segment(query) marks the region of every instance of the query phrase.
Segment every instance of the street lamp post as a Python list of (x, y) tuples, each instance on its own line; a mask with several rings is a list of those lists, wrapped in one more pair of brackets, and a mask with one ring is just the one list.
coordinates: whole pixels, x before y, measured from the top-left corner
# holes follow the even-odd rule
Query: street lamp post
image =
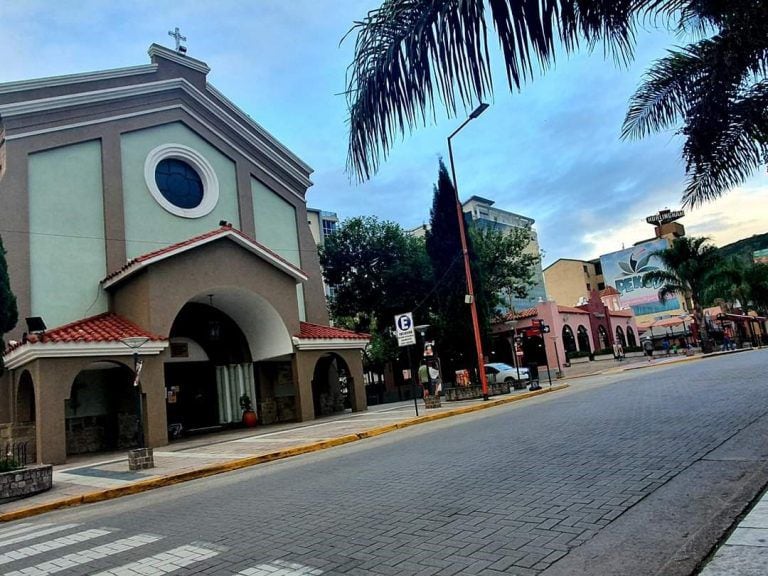
[(512, 354), (513, 361), (513, 365), (515, 369), (516, 375), (516, 380), (519, 380), (520, 376), (519, 370), (517, 362), (517, 352), (515, 340), (516, 336), (516, 326), (519, 322), (519, 320), (509, 320), (504, 322), (505, 326), (509, 327), (510, 331), (508, 337), (509, 342)]
[(133, 350), (134, 372), (134, 379), (133, 384), (136, 400), (138, 435), (138, 448), (141, 449), (145, 447), (143, 413), (143, 409), (141, 395), (140, 376), (141, 368), (143, 364), (139, 357), (139, 350), (150, 338), (139, 336), (134, 337), (127, 337), (120, 340), (122, 344)]
[(484, 358), (474, 294), (469, 257), (467, 246), (464, 218), (458, 190), (451, 140), (457, 134), (472, 120), (476, 118), (488, 108), (488, 104), (482, 102), (469, 116), (447, 139), (453, 184), (456, 197), (457, 216), (464, 262), (467, 287), (467, 299), (470, 306), (476, 348), (479, 376), (484, 400), (488, 400), (488, 388), (487, 379), (484, 367)]

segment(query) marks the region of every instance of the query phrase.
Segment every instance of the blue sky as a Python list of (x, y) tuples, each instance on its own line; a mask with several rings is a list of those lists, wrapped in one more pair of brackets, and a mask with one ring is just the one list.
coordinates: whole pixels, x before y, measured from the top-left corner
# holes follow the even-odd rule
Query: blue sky
[[(352, 56), (354, 38), (339, 42), (353, 22), (379, 3), (367, 0), (304, 0), (196, 1), (70, 2), (0, 0), (0, 82), (148, 63), (146, 51), (151, 42), (174, 46), (167, 32), (178, 25), (188, 38), (189, 55), (207, 62), (212, 69), (208, 80), (314, 168), (314, 185), (308, 193), (308, 205), (337, 212), (341, 218), (373, 214), (411, 228), (428, 221), (439, 156), (447, 157), (446, 137), (461, 121), (438, 110), (436, 125), (420, 128), (396, 144), (390, 157), (371, 181), (358, 185), (345, 174), (346, 134), (345, 72)], [(475, 194), (494, 199), (498, 207), (535, 218), (546, 266), (560, 258), (592, 258), (652, 236), (652, 229), (643, 219), (663, 208), (678, 209), (685, 171), (680, 155), (681, 140), (669, 132), (636, 142), (620, 141), (619, 132), (626, 105), (648, 64), (679, 40), (663, 32), (642, 31), (634, 64), (620, 69), (598, 51), (592, 55), (561, 56), (556, 67), (518, 92), (509, 92), (501, 68), (495, 76), (496, 95), (488, 110), (453, 139), (461, 198)], [(682, 221), (689, 234), (708, 235), (719, 245), (768, 230), (768, 178), (763, 172), (722, 199), (690, 212)]]

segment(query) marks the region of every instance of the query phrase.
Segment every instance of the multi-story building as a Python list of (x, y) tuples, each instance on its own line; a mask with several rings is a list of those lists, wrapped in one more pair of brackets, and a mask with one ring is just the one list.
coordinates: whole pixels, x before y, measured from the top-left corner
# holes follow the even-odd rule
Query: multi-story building
[[(307, 208), (307, 213), (308, 223), (313, 237), (318, 248), (324, 246), (326, 238), (334, 234), (337, 228), (339, 220), (335, 212), (324, 211), (313, 208)], [(334, 287), (328, 285), (323, 278), (324, 292), (327, 300), (334, 296)]]
[(366, 409), (361, 354), (368, 337), (329, 326), (317, 253), (305, 200), (311, 168), (207, 82), (208, 65), (179, 51), (152, 44), (149, 50), (151, 63), (140, 66), (0, 84), (0, 231), (5, 245), (11, 283), (23, 322), (8, 335), (0, 386), (0, 441), (31, 441), (38, 461), (56, 464), (80, 452), (122, 449), (146, 442), (149, 447), (167, 444), (169, 424), (174, 430), (213, 429), (239, 423), (242, 412), (239, 398), (249, 396), (263, 423), (285, 420), (306, 420), (345, 406), (339, 390), (349, 388), (352, 410)]
[(602, 267), (599, 259), (585, 260), (570, 259), (564, 258), (556, 261), (543, 270), (547, 293), (550, 298), (562, 305), (569, 306), (576, 306), (588, 301), (593, 290), (602, 291), (605, 287), (602, 272)]
[(525, 250), (526, 253), (535, 255), (538, 259), (533, 269), (533, 284), (529, 287), (527, 297), (523, 298), (513, 297), (504, 298), (506, 306), (502, 308), (501, 312), (507, 312), (511, 309), (520, 310), (535, 307), (537, 303), (547, 300), (547, 294), (541, 265), (540, 250), (537, 233), (533, 228), (535, 219), (494, 207), (494, 201), (478, 196), (472, 196), (461, 205), (468, 221), (472, 222), (475, 226), (492, 228), (505, 232), (515, 229), (527, 229), (530, 234), (530, 241)]

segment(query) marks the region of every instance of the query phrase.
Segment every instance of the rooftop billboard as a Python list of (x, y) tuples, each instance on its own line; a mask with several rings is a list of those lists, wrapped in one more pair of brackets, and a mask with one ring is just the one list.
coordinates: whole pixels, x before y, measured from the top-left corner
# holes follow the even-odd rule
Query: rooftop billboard
[(668, 248), (667, 240), (662, 239), (656, 239), (619, 251), (600, 256), (604, 279), (606, 286), (613, 286), (618, 291), (621, 305), (631, 307), (636, 316), (655, 314), (661, 315), (666, 312), (670, 312), (681, 308), (677, 297), (668, 298), (662, 305), (658, 298), (658, 292), (661, 287), (661, 283), (645, 284), (644, 277), (647, 272), (664, 268), (660, 259), (652, 253)]

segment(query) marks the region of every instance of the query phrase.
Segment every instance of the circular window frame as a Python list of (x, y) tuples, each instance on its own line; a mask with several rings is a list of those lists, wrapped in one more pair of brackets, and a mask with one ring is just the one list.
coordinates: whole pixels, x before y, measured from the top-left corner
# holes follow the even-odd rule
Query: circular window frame
[[(219, 183), (213, 167), (205, 157), (195, 150), (185, 145), (173, 143), (161, 145), (150, 151), (145, 161), (144, 172), (145, 180), (150, 193), (158, 204), (171, 214), (185, 218), (200, 218), (210, 213), (215, 207), (219, 198)], [(201, 180), (203, 187), (203, 197), (199, 205), (192, 208), (181, 208), (169, 201), (160, 190), (156, 181), (156, 169), (159, 163), (167, 159), (176, 159), (188, 163), (197, 173)]]

